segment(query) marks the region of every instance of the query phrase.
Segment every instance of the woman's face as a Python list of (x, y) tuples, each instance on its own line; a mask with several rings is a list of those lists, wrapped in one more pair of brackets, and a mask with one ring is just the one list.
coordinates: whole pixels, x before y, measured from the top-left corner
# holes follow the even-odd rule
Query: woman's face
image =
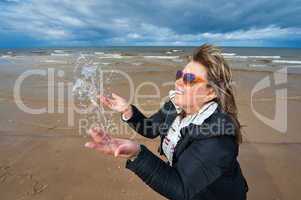
[(211, 100), (215, 97), (215, 94), (212, 88), (208, 87), (207, 86), (207, 72), (205, 66), (197, 62), (191, 61), (185, 66), (184, 70), (183, 68), (183, 73), (191, 73), (198, 77), (200, 77), (206, 82), (199, 82), (191, 84), (186, 84), (183, 82), (183, 78), (176, 80), (175, 85), (175, 89), (177, 92), (174, 101), (174, 103), (183, 109), (187, 114), (196, 112), (201, 108), (203, 104)]

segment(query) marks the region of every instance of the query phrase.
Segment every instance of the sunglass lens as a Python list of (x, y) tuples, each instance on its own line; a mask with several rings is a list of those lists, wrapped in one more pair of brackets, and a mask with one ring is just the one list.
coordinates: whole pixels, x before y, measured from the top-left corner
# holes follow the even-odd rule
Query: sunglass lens
[(176, 80), (180, 79), (181, 77), (182, 79), (183, 72), (180, 70), (179, 69), (176, 73)]
[(196, 78), (194, 74), (186, 73), (183, 78), (183, 81), (186, 83), (190, 83), (194, 82)]

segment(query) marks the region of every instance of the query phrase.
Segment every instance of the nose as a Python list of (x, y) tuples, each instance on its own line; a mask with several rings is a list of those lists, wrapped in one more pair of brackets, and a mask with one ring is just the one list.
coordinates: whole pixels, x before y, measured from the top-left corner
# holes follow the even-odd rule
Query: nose
[(175, 86), (178, 87), (183, 87), (184, 86), (183, 79), (181, 78), (175, 81)]

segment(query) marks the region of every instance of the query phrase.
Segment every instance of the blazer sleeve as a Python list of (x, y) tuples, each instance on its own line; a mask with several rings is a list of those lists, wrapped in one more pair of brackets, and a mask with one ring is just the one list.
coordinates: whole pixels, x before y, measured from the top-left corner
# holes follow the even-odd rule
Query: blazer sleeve
[(132, 105), (131, 104), (132, 108), (133, 114), (131, 118), (125, 121), (122, 117), (121, 119), (129, 124), (129, 126), (135, 130), (136, 132), (145, 137), (149, 138), (153, 138), (157, 137), (160, 133), (159, 130), (161, 129), (159, 128), (164, 126), (164, 121), (167, 114), (171, 109), (175, 110), (175, 108), (172, 103), (171, 101), (167, 101), (160, 109), (160, 110), (149, 117), (146, 117), (136, 106)]
[(141, 151), (137, 158), (133, 161), (127, 160), (126, 167), (135, 173), (148, 185), (153, 189), (165, 197), (170, 199), (181, 200), (187, 200), (191, 199), (220, 177), (223, 174), (224, 170), (230, 166), (234, 156), (233, 138), (229, 138), (229, 136), (220, 136), (197, 141), (195, 141), (183, 152), (174, 166), (170, 166), (142, 145), (141, 147)]

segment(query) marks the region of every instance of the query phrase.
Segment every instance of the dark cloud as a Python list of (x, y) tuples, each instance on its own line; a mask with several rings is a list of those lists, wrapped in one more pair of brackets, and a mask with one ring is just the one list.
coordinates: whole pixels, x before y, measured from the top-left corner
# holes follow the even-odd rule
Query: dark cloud
[(285, 44), (292, 45), (292, 40), (301, 41), (301, 4), (299, 0), (282, 1), (278, 0), (271, 1), (263, 0), (244, 1), (234, 0), (230, 1), (224, 0), (213, 1), (205, 0), (177, 0), (171, 1), (161, 0), (153, 1), (147, 0), (133, 1), (127, 0), (123, 1), (89, 0), (85, 1), (73, 0), (48, 1), (44, 0), (27, 0), (23, 1), (13, 0), (0, 1), (0, 42), (7, 41), (7, 35), (13, 34), (21, 42), (23, 37), (35, 44), (42, 43), (52, 45), (60, 43), (65, 45), (74, 44), (100, 44), (111, 45), (117, 44), (125, 45), (138, 44), (147, 45), (151, 44), (160, 45), (191, 45), (206, 41), (221, 44), (255, 45), (267, 44), (275, 46)]

